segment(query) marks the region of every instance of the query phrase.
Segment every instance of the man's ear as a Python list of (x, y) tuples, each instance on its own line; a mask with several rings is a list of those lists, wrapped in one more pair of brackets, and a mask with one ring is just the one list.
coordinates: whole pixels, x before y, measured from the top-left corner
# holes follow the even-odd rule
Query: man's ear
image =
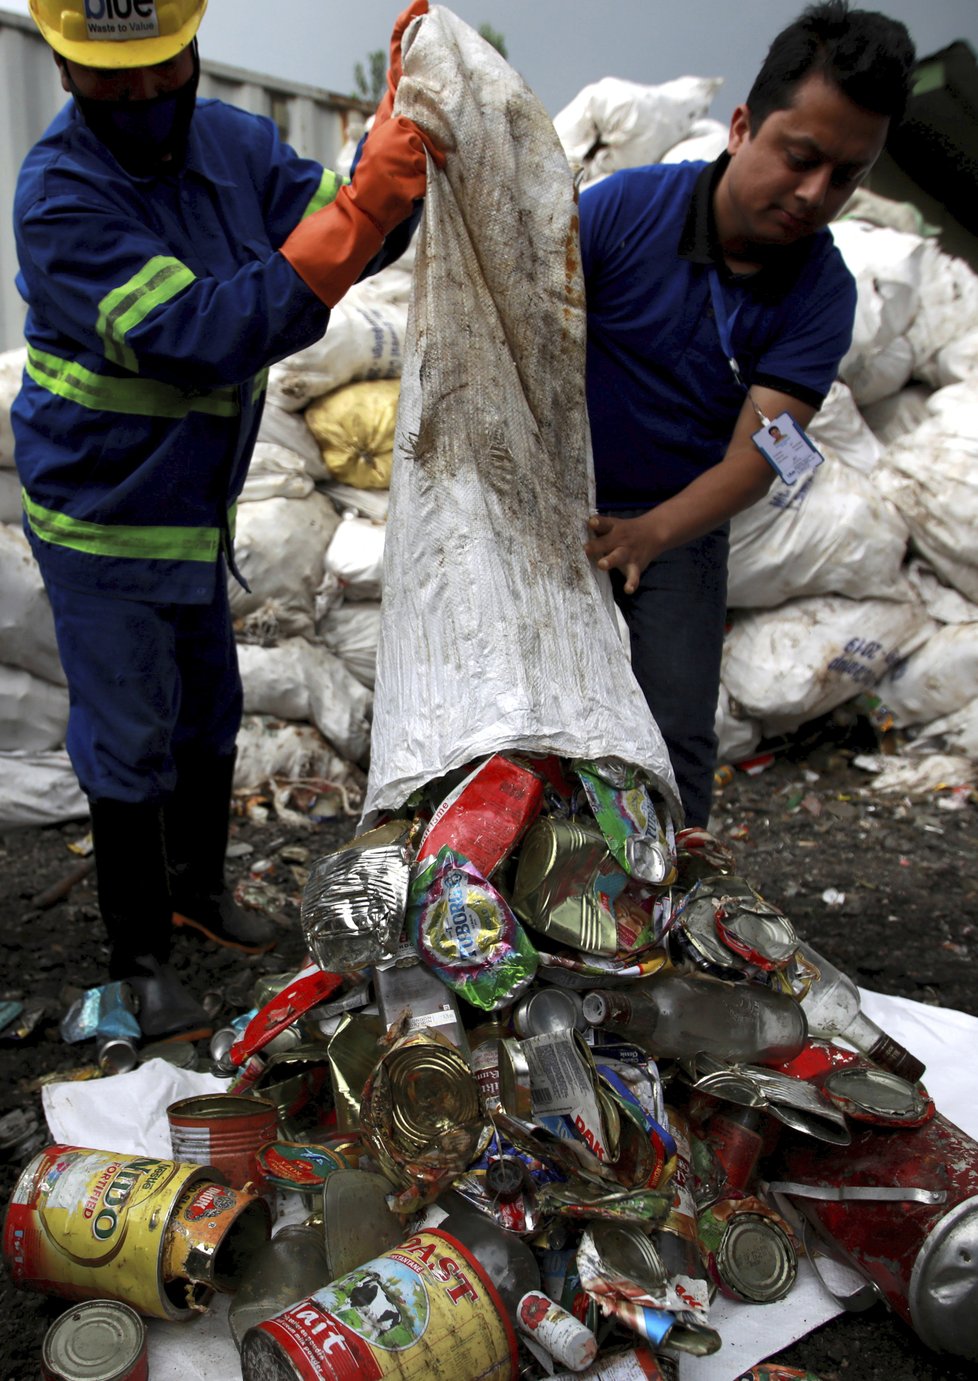
[(71, 88), (67, 68), (64, 58), (56, 52), (53, 52), (55, 63), (59, 70), (60, 78), (62, 87), (65, 92), (71, 94)]
[(751, 120), (749, 108), (744, 104), (737, 106), (732, 114), (728, 136), (727, 153), (734, 154), (750, 138), (751, 134), (750, 124)]

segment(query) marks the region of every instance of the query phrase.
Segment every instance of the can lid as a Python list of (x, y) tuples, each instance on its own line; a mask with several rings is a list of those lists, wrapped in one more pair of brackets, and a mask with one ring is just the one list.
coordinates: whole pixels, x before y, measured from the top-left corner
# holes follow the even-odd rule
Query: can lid
[(891, 1071), (852, 1065), (835, 1070), (822, 1081), (822, 1089), (832, 1102), (858, 1120), (868, 1120), (906, 1125), (925, 1120), (929, 1112), (929, 1103), (914, 1084)]
[(743, 1211), (732, 1215), (716, 1251), (715, 1264), (717, 1273), (725, 1287), (737, 1297), (759, 1303), (773, 1302), (784, 1297), (790, 1290), (797, 1272), (797, 1255), (789, 1238), (776, 1221), (761, 1214)]
[(48, 1372), (64, 1381), (106, 1381), (127, 1374), (139, 1359), (146, 1342), (146, 1327), (137, 1313), (125, 1303), (109, 1300), (91, 1300), (74, 1306), (51, 1325), (42, 1344), (42, 1364)]
[(974, 1262), (978, 1247), (978, 1194), (959, 1203), (940, 1219), (926, 1238), (915, 1259), (908, 1288), (908, 1301), (913, 1328), (924, 1343), (936, 1352), (974, 1361), (978, 1360), (978, 1316), (974, 1307)]

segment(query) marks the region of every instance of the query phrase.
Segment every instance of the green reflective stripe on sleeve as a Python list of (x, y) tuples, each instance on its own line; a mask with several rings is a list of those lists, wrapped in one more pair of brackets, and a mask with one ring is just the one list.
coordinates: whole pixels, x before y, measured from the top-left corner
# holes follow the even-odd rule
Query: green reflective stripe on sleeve
[(199, 394), (189, 393), (162, 382), (137, 378), (114, 378), (97, 374), (75, 362), (28, 346), (26, 369), (33, 381), (49, 392), (86, 408), (114, 413), (163, 418), (182, 418), (193, 412), (224, 417), (235, 417), (240, 411), (236, 388), (229, 386)]
[(259, 372), (254, 378), (252, 382), (251, 402), (253, 403), (266, 391), (269, 371), (267, 367)]
[(126, 342), (126, 334), (143, 321), (154, 308), (175, 296), (195, 279), (193, 272), (179, 260), (164, 256), (154, 256), (126, 283), (112, 290), (101, 300), (96, 328), (104, 342), (106, 357), (121, 367), (138, 373), (138, 359)]
[(348, 184), (350, 179), (325, 169), (319, 187), (307, 206), (301, 218), (303, 220), (318, 210), (334, 201), (341, 187)]
[(216, 527), (187, 527), (112, 525), (89, 522), (56, 512), (35, 502), (22, 490), (22, 500), (32, 531), (41, 539), (56, 545), (98, 556), (190, 561), (214, 563), (220, 547), (221, 533)]

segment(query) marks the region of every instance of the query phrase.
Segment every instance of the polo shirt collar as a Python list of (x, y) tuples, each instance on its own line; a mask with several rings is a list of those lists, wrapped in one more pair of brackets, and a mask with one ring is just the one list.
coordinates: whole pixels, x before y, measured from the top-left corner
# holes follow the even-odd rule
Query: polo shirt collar
[(752, 293), (776, 303), (782, 297), (786, 288), (793, 282), (811, 250), (811, 237), (772, 251), (769, 258), (756, 273), (746, 276), (733, 274), (727, 266), (720, 247), (713, 208), (714, 196), (718, 184), (730, 162), (731, 156), (726, 150), (712, 163), (704, 165), (694, 183), (678, 248), (679, 257), (692, 263), (716, 267), (722, 281), (750, 283)]

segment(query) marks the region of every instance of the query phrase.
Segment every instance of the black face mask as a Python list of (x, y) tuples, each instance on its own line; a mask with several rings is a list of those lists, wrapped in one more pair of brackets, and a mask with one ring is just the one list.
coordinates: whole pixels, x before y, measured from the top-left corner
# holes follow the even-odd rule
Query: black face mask
[(68, 83), (74, 100), (89, 129), (109, 150), (124, 169), (131, 174), (144, 177), (178, 172), (184, 162), (200, 73), (196, 40), (193, 46), (193, 73), (186, 83), (176, 90), (145, 100), (98, 101), (81, 94), (68, 73)]

